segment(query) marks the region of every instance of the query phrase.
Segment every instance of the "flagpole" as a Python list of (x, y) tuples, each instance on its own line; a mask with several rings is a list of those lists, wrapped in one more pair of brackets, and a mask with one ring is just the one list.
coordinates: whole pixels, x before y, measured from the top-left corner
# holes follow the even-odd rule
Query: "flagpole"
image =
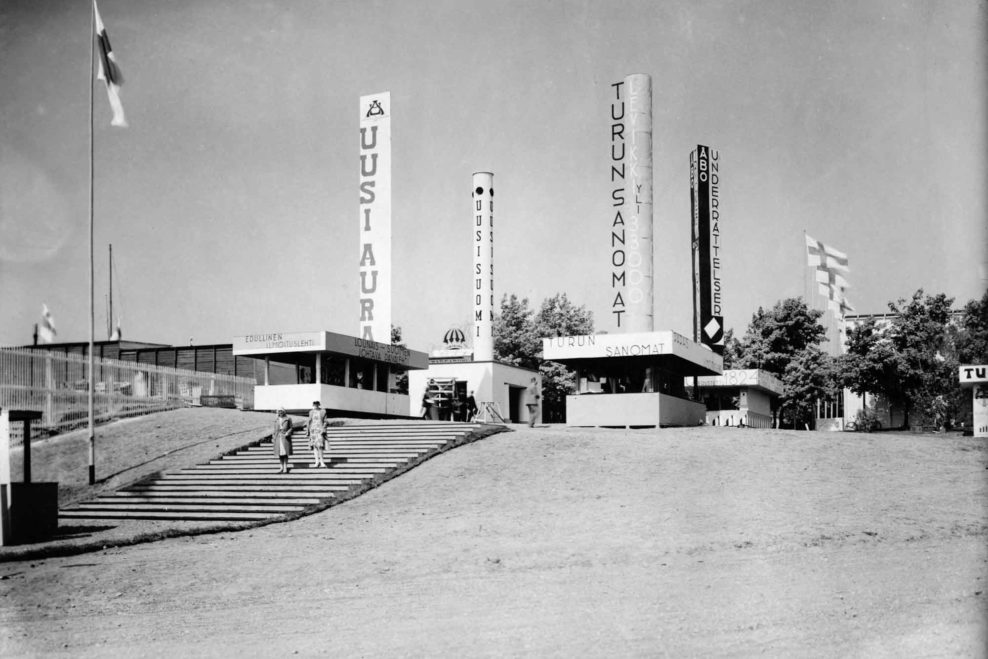
[(89, 455), (89, 469), (88, 478), (90, 486), (95, 484), (95, 446), (94, 379), (94, 343), (95, 323), (94, 300), (94, 140), (94, 98), (95, 42), (95, 3), (91, 9), (91, 23), (90, 46), (91, 55), (89, 77), (89, 205), (89, 290), (90, 318), (88, 354), (89, 358), (88, 405)]

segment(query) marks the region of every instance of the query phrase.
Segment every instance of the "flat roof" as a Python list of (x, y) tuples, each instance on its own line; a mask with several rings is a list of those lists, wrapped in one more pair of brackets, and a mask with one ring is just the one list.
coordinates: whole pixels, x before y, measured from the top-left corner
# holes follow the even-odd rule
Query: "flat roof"
[(623, 362), (648, 365), (653, 364), (661, 369), (687, 376), (720, 375), (723, 369), (723, 362), (721, 357), (706, 347), (670, 330), (640, 333), (605, 334), (542, 338), (544, 359), (561, 363), (569, 366), (592, 367), (596, 364), (615, 365)]
[[(722, 375), (716, 376), (705, 376), (697, 378), (697, 386), (704, 388), (726, 388), (741, 387), (762, 390), (772, 394), (781, 396), (784, 391), (783, 383), (773, 374), (760, 369), (730, 369), (724, 371)], [(692, 385), (689, 381), (686, 385)]]
[(429, 366), (428, 353), (408, 349), (402, 346), (381, 343), (374, 341), (327, 331), (285, 332), (275, 331), (233, 337), (232, 351), (234, 356), (264, 356), (297, 353), (330, 353), (361, 358), (373, 361), (399, 365), (409, 369), (425, 369)]

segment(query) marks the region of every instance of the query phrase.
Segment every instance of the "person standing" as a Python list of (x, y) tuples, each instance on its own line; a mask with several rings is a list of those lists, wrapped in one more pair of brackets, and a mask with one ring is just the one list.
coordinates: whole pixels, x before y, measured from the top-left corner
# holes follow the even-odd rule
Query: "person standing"
[(472, 422), (477, 415), (478, 409), (473, 390), (471, 390), (466, 399), (466, 422)]
[(527, 392), (528, 396), (528, 400), (526, 404), (529, 414), (529, 427), (534, 427), (538, 416), (540, 392), (539, 391), (536, 377), (532, 377), (530, 386)]
[(324, 460), (324, 451), (326, 447), (327, 437), (327, 414), (325, 410), (321, 409), (319, 401), (313, 401), (313, 407), (309, 412), (306, 424), (306, 432), (310, 448), (312, 449), (316, 460), (309, 466), (313, 467), (326, 467)]
[(288, 464), (288, 460), (292, 453), (292, 444), (291, 439), (293, 431), (293, 425), (291, 420), (287, 415), (286, 411), (283, 407), (279, 407), (275, 423), (275, 428), (272, 436), (274, 453), (279, 458), (280, 466), (279, 473), (286, 474), (290, 471)]
[(426, 420), (432, 420), (434, 415), (432, 411), (435, 405), (435, 401), (433, 397), (433, 392), (435, 388), (435, 383), (434, 379), (429, 379), (422, 400), (422, 418)]

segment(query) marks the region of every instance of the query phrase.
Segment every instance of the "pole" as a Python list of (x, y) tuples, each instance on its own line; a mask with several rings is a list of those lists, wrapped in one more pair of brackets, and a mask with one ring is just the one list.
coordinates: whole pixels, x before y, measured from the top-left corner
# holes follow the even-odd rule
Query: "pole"
[(91, 9), (91, 20), (89, 88), (89, 179), (89, 294), (90, 318), (88, 356), (89, 369), (88, 386), (88, 420), (89, 442), (89, 471), (88, 478), (90, 486), (95, 484), (95, 446), (94, 377), (94, 341), (95, 323), (94, 300), (94, 140), (94, 103), (93, 96), (95, 61), (95, 3)]
[(111, 243), (109, 246), (109, 262), (108, 266), (109, 270), (108, 279), (109, 291), (108, 314), (108, 339), (112, 338), (113, 332), (113, 307), (112, 284), (113, 270), (112, 247)]

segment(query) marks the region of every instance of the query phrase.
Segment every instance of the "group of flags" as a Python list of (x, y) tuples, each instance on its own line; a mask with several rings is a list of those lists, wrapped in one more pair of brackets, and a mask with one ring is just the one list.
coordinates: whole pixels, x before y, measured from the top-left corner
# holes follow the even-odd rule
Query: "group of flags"
[(828, 306), (836, 316), (843, 318), (848, 311), (854, 311), (854, 307), (848, 302), (845, 292), (850, 285), (843, 275), (849, 272), (848, 258), (846, 254), (805, 234), (808, 266), (815, 268), (815, 278), (820, 294), (826, 298)]
[[(57, 333), (52, 315), (46, 304), (42, 304), (42, 312), (40, 321), (37, 326), (37, 342), (40, 344), (50, 344), (55, 342)], [(117, 319), (116, 327), (108, 329), (108, 341), (119, 341), (122, 339), (121, 320)]]

